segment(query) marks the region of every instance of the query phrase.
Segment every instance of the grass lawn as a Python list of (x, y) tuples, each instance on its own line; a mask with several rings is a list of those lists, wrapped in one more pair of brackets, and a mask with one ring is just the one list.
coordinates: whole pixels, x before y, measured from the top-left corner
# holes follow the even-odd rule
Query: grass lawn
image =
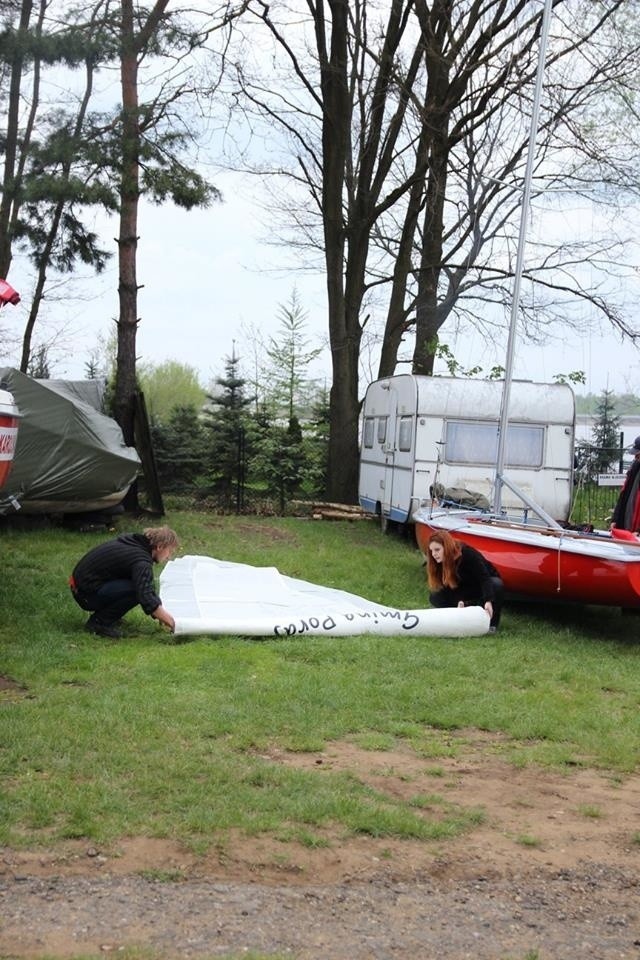
[[(225, 830), (271, 831), (311, 845), (322, 843), (323, 828), (381, 836), (429, 838), (451, 836), (469, 827), (473, 813), (445, 807), (433, 819), (404, 802), (376, 793), (350, 774), (299, 770), (264, 759), (266, 750), (319, 751), (328, 741), (349, 739), (367, 748), (385, 748), (404, 740), (420, 757), (441, 757), (449, 729), (477, 728), (506, 734), (497, 748), (515, 764), (587, 765), (623, 774), (636, 769), (640, 734), (640, 619), (609, 608), (506, 604), (499, 634), (475, 639), (384, 637), (249, 639), (233, 636), (192, 638), (180, 644), (138, 609), (128, 616), (126, 638), (113, 642), (83, 632), (84, 615), (68, 594), (67, 578), (78, 556), (111, 534), (83, 534), (62, 529), (1, 529), (3, 567), (1, 591), (0, 676), (13, 682), (0, 689), (0, 844), (31, 847), (77, 836), (101, 842), (132, 835), (175, 838), (197, 850), (224, 843)], [(414, 609), (428, 604), (421, 554), (410, 542), (383, 535), (372, 521), (324, 523), (292, 518), (236, 518), (176, 511), (164, 518), (181, 536), (183, 553), (277, 567), (286, 575), (350, 591), (391, 606)], [(148, 523), (122, 521), (119, 530), (137, 530)]]

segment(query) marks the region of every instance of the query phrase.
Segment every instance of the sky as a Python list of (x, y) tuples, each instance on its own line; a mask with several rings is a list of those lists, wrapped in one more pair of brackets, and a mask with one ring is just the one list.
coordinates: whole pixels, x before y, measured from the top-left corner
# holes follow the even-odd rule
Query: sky
[[(141, 204), (138, 253), (139, 315), (137, 350), (139, 361), (158, 364), (170, 359), (194, 367), (206, 388), (224, 371), (225, 358), (235, 349), (242, 359), (251, 348), (246, 344), (247, 328), (259, 328), (265, 338), (277, 334), (280, 309), (289, 303), (295, 287), (308, 320), (309, 345), (326, 347), (311, 369), (313, 377), (331, 382), (324, 275), (295, 271), (290, 255), (268, 244), (268, 231), (251, 196), (252, 183), (229, 171), (211, 177), (225, 199), (207, 210), (181, 211), (168, 203), (160, 207)], [(89, 275), (85, 282), (69, 281), (58, 290), (51, 290), (38, 322), (36, 340), (43, 335), (53, 343), (49, 356), (52, 376), (72, 379), (85, 377), (89, 356), (112, 334), (118, 310), (116, 245), (117, 221), (102, 219), (95, 224), (105, 247), (115, 254), (102, 276)], [(570, 332), (566, 342), (560, 339), (535, 348), (518, 341), (514, 377), (544, 381), (577, 370), (585, 371), (586, 383), (575, 391), (599, 393), (604, 389), (640, 392), (640, 351), (609, 330), (582, 337)], [(3, 348), (0, 363), (19, 364), (19, 340), (26, 322), (32, 282), (26, 262), (15, 257), (8, 279), (24, 298), (18, 307), (7, 306), (0, 313), (0, 335), (8, 328), (18, 343), (8, 358)], [(464, 368), (479, 364), (487, 371), (496, 364), (505, 364), (506, 330), (503, 338), (491, 343), (483, 336), (468, 333), (458, 339), (445, 338), (456, 359)], [(117, 76), (108, 70), (100, 77), (105, 104), (112, 103)], [(375, 362), (361, 381), (361, 395), (375, 374)], [(435, 373), (447, 373), (443, 361), (438, 362)], [(46, 75), (56, 80), (56, 70)], [(398, 372), (409, 369), (404, 363)]]
[[(298, 273), (284, 252), (266, 243), (267, 230), (259, 219), (249, 193), (239, 175), (229, 174), (215, 178), (225, 200), (204, 211), (182, 211), (169, 204), (160, 207), (145, 205), (140, 212), (138, 273), (140, 321), (137, 340), (138, 360), (158, 364), (170, 359), (196, 368), (204, 387), (224, 372), (224, 360), (234, 349), (242, 357), (248, 351), (246, 328), (259, 328), (265, 338), (277, 334), (279, 309), (290, 302), (294, 288), (307, 315), (307, 331), (311, 346), (327, 345), (327, 333), (324, 276), (320, 273)], [(575, 387), (577, 393), (599, 393), (605, 389), (640, 392), (640, 351), (612, 332), (600, 336), (595, 332), (589, 336), (577, 336), (535, 347), (518, 342), (514, 371), (516, 377), (543, 381), (577, 370), (584, 370), (587, 384)], [(118, 313), (116, 256), (102, 275), (72, 286), (79, 299), (68, 301), (69, 286), (57, 302), (52, 297), (43, 316), (47, 335), (57, 340), (52, 353), (52, 377), (83, 379), (91, 352), (113, 329), (113, 319)], [(488, 342), (484, 337), (468, 334), (448, 344), (463, 367), (479, 363), (487, 372), (495, 362), (504, 364), (506, 333), (504, 341)], [(0, 314), (0, 329), (9, 327), (19, 335), (26, 321), (31, 283), (26, 263), (16, 258), (8, 279), (24, 298), (19, 307), (6, 306)], [(115, 251), (116, 220), (97, 224), (106, 247)], [(312, 366), (313, 376), (331, 380), (328, 349)], [(18, 350), (1, 363), (18, 364)], [(435, 372), (447, 373), (442, 363)]]

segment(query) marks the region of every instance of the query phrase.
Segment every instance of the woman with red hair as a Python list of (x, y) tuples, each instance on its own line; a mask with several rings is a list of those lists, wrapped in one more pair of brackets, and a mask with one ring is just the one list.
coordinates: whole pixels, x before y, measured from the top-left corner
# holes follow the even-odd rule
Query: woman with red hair
[(495, 632), (499, 626), (504, 587), (496, 568), (476, 549), (455, 539), (446, 531), (436, 531), (429, 539), (427, 560), (428, 580), (431, 591), (429, 597), (431, 605), (435, 607), (462, 607), (472, 605), (483, 606), (490, 617), (490, 632)]

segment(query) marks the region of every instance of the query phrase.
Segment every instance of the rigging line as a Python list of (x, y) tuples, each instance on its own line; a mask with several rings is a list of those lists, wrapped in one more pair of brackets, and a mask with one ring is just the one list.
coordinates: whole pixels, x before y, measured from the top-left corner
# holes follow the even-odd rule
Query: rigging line
[(557, 563), (557, 583), (556, 592), (559, 593), (561, 592), (561, 554), (563, 542), (563, 536), (564, 535), (560, 534), (558, 540)]
[(542, 86), (552, 4), (552, 0), (546, 0), (543, 12), (537, 71), (525, 172), (523, 196), (514, 281), (514, 285), (505, 368), (504, 385), (498, 431), (494, 512), (499, 515), (501, 508), (502, 476), (504, 470), (511, 380), (513, 375), (515, 348), (515, 338), (520, 300), (520, 289), (523, 272), (527, 214), (529, 205)]

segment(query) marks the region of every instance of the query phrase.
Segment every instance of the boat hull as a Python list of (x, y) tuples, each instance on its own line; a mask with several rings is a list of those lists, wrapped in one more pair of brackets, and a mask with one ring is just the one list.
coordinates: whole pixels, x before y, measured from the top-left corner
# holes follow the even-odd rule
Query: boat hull
[(19, 412), (12, 395), (7, 391), (0, 389), (0, 489), (4, 487), (8, 479), (13, 462), (17, 440), (19, 421)]
[(428, 512), (422, 509), (414, 514), (416, 537), (419, 547), (426, 554), (430, 535), (437, 530), (447, 530), (457, 539), (478, 549), (498, 570), (508, 592), (545, 600), (554, 599), (628, 608), (640, 608), (640, 542), (618, 541), (605, 532), (590, 534), (495, 521), (461, 511)]

